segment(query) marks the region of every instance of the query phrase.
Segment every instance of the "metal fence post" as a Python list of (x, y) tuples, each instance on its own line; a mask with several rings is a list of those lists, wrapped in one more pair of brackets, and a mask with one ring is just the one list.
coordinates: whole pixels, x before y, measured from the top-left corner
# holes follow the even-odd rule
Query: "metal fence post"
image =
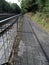
[(18, 31), (18, 16), (17, 18), (17, 33)]

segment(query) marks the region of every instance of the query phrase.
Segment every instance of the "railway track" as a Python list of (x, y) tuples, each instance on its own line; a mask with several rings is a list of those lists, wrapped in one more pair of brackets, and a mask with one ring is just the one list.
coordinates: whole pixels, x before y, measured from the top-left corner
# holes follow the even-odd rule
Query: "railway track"
[[(30, 22), (32, 21), (25, 16), (23, 22), (23, 24), (22, 31), (17, 31), (22, 33), (22, 37), (20, 41), (24, 42), (20, 44), (19, 45), (16, 57), (14, 58), (16, 58), (15, 63), (14, 65), (49, 65), (49, 62), (46, 56), (45, 55), (44, 50), (41, 46), (40, 44), (41, 44), (37, 36), (36, 37), (36, 32), (35, 34), (33, 30), (35, 29), (32, 29), (32, 26)], [(24, 45), (24, 46), (23, 47), (23, 45)], [(23, 51), (22, 52), (22, 50), (23, 50)], [(19, 53), (19, 54), (18, 55), (18, 53)]]
[[(29, 20), (28, 22), (32, 30), (32, 32), (35, 36), (38, 42), (38, 43), (40, 46), (46, 58), (48, 63), (49, 63), (49, 56), (48, 58), (47, 54), (43, 48), (44, 47), (40, 44), (42, 44), (39, 40), (31, 24)], [(31, 20), (31, 19), (30, 18), (30, 20)]]
[[(20, 60), (18, 55), (18, 59), (15, 60), (18, 60), (18, 65), (21, 65), (22, 64), (22, 65), (25, 65), (26, 62), (26, 65), (33, 65), (34, 64), (34, 65), (44, 65), (43, 63), (40, 64), (39, 61), (42, 62), (42, 60), (44, 61), (45, 64), (45, 60), (48, 62), (48, 64), (47, 63), (45, 65), (49, 65), (49, 59), (44, 49), (43, 49), (42, 45), (41, 45), (42, 43), (39, 41), (39, 39), (38, 39), (36, 32), (34, 30), (31, 24), (31, 22), (30, 22), (32, 20), (26, 18), (26, 20), (24, 20), (24, 23), (23, 23), (24, 27), (22, 27), (23, 28), (23, 31), (18, 31), (18, 32), (22, 32), (22, 38), (21, 38), (23, 42), (26, 42), (24, 44), (25, 45), (25, 49), (24, 49), (25, 50), (20, 58)], [(9, 31), (9, 33), (8, 33), (10, 37), (10, 33), (12, 33), (11, 41), (14, 40), (15, 36), (13, 36), (13, 34), (17, 35), (15, 34), (17, 32), (16, 28), (17, 26), (16, 26), (17, 23), (15, 24), (16, 20), (15, 20), (15, 23), (13, 19), (13, 23), (10, 24), (7, 28), (7, 29), (2, 31), (3, 32), (2, 34), (0, 33), (0, 36), (2, 36), (3, 35), (3, 33), (5, 34), (7, 32)], [(47, 58), (43, 60), (43, 57), (42, 60), (40, 59), (40, 60), (37, 60), (38, 58), (35, 58), (35, 57), (38, 57), (41, 58), (41, 56)], [(12, 33), (12, 29), (14, 31), (13, 33)], [(8, 30), (10, 28), (11, 31)], [(41, 56), (40, 55), (39, 53), (41, 53)], [(14, 27), (13, 27), (13, 24), (14, 24)], [(12, 39), (12, 37), (14, 37), (14, 38)], [(38, 48), (40, 49), (39, 51)], [(36, 53), (35, 55), (33, 54)], [(4, 31), (6, 31), (5, 33)], [(34, 36), (36, 37), (34, 38)], [(12, 28), (11, 28), (12, 25)], [(14, 61), (17, 62), (17, 61)], [(38, 61), (38, 62), (35, 62)], [(36, 38), (36, 40), (35, 39)], [(38, 40), (36, 41), (36, 40)], [(36, 47), (38, 47), (36, 48)], [(41, 51), (41, 50), (43, 50)], [(34, 56), (36, 56), (34, 57)], [(34, 61), (32, 62), (32, 61)], [(6, 22), (7, 23), (7, 22)], [(25, 24), (24, 23), (25, 23)], [(3, 24), (2, 24), (3, 25)], [(16, 26), (16, 27), (15, 27)], [(30, 30), (31, 29), (31, 30)], [(7, 31), (6, 30), (7, 30)], [(26, 31), (25, 31), (26, 30)], [(29, 31), (28, 30), (29, 30)], [(15, 33), (14, 32), (15, 32)], [(7, 36), (8, 36), (8, 35)], [(9, 41), (10, 41), (10, 40)], [(11, 42), (12, 43), (12, 42)], [(37, 50), (36, 50), (37, 49)], [(33, 52), (34, 51), (34, 52)], [(37, 55), (36, 55), (37, 54)], [(17, 57), (17, 56), (16, 56)], [(20, 64), (19, 63), (20, 63)], [(37, 63), (37, 64), (36, 64)], [(39, 64), (38, 63), (39, 63)]]

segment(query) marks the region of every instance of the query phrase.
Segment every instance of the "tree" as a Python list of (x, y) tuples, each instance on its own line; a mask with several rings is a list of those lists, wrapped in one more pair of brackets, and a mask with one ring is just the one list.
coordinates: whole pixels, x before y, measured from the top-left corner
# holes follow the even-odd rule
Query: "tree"
[(3, 7), (3, 3), (5, 3), (5, 0), (0, 0), (0, 12), (2, 12)]
[(21, 3), (21, 7), (23, 11), (33, 11), (37, 10), (38, 6), (36, 2), (36, 0), (22, 0)]
[(13, 10), (13, 12), (18, 13), (22, 12), (21, 11), (20, 7), (15, 3), (12, 3), (11, 6)]
[(0, 12), (9, 13), (20, 13), (21, 11), (20, 7), (15, 3), (9, 3), (4, 0), (0, 0)]
[(46, 3), (46, 0), (37, 0), (38, 6), (38, 8), (40, 12), (43, 11), (44, 8)]

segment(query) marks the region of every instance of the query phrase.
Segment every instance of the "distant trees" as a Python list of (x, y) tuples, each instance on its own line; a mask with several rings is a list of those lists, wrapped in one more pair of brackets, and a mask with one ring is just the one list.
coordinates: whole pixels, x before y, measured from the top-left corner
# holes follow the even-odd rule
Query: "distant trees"
[(49, 0), (21, 0), (21, 10), (20, 7), (15, 3), (9, 3), (4, 0), (0, 0), (0, 14), (1, 12), (5, 13), (3, 12), (12, 13), (20, 13), (22, 9), (22, 12), (31, 12), (29, 11), (36, 12), (36, 11), (43, 12), (48, 11), (49, 13)]
[(0, 0), (0, 12), (2, 12), (3, 6), (3, 2), (4, 4), (5, 0)]
[(47, 10), (48, 11), (49, 7), (48, 3), (49, 5), (49, 0), (23, 0), (21, 1), (21, 5), (22, 11), (28, 12), (26, 11), (30, 12), (28, 11), (33, 11), (33, 12), (37, 11), (37, 10), (41, 12)]
[(9, 3), (4, 0), (0, 0), (0, 13), (3, 13), (1, 12), (6, 13), (20, 13), (21, 11), (20, 7), (15, 3)]
[(46, 0), (45, 8), (44, 8), (46, 12), (48, 12), (49, 14), (49, 0)]
[(38, 9), (39, 11), (43, 11), (44, 8), (46, 3), (46, 0), (37, 0), (38, 5)]
[(21, 2), (21, 6), (23, 11), (34, 11), (38, 9), (38, 4), (37, 6), (36, 0), (22, 0)]
[(21, 10), (19, 6), (15, 3), (13, 3), (11, 4), (12, 12), (19, 13), (21, 12)]

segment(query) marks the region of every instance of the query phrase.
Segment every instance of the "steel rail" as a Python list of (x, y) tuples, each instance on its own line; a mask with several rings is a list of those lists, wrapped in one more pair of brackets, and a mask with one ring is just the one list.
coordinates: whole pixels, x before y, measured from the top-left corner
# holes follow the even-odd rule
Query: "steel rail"
[(22, 14), (18, 14), (18, 15), (13, 16), (0, 21), (0, 27), (5, 24), (10, 22), (8, 22), (8, 21), (21, 15)]
[[(32, 27), (31, 23), (28, 21), (29, 24), (33, 32), (32, 32), (35, 36), (40, 47), (43, 52), (44, 55), (47, 60), (47, 61), (49, 65), (49, 58), (46, 53), (45, 50), (44, 50), (42, 45), (35, 32), (33, 28)], [(31, 20), (31, 19), (30, 18), (30, 20)]]

